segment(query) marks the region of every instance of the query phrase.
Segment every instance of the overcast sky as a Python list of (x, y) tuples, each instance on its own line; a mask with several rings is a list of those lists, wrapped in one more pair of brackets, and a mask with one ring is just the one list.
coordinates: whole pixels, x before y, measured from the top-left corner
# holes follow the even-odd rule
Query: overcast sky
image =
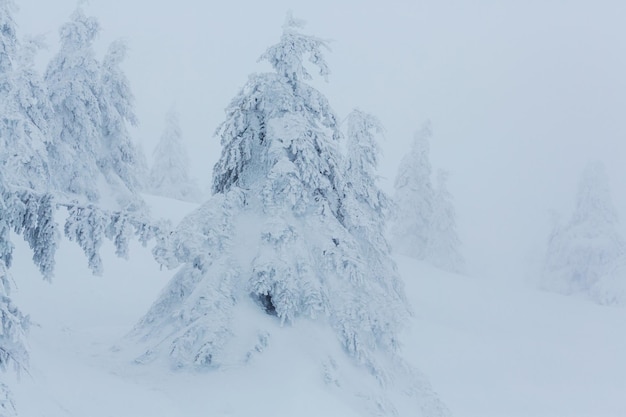
[[(434, 135), (431, 145), (433, 165), (451, 171), (450, 188), (456, 199), (460, 234), (472, 273), (498, 277), (521, 272), (528, 253), (538, 250), (548, 231), (550, 209), (570, 215), (578, 176), (589, 158), (604, 160), (611, 182), (614, 200), (622, 218), (626, 222), (626, 51), (626, 1), (507, 1), (501, 0), (355, 1), (320, 0), (301, 2), (278, 0), (202, 1), (91, 0), (84, 9), (99, 19), (103, 28), (97, 45), (100, 57), (111, 40), (124, 37), (130, 45), (130, 54), (124, 66), (136, 96), (136, 110), (142, 126), (134, 133), (149, 154), (162, 131), (165, 113), (174, 104), (179, 112), (195, 175), (207, 187), (212, 167), (221, 150), (213, 132), (224, 117), (223, 109), (252, 72), (268, 70), (255, 60), (267, 47), (278, 40), (287, 9), (308, 22), (306, 32), (334, 41), (328, 58), (332, 72), (329, 84), (315, 82), (342, 118), (355, 106), (377, 115), (386, 127), (385, 156), (381, 169), (384, 187), (390, 191), (398, 162), (410, 145), (413, 133), (427, 119), (432, 120)], [(22, 34), (46, 34), (50, 48), (40, 58), (42, 66), (57, 49), (57, 28), (69, 17), (77, 3), (72, 0), (17, 0), (21, 10), (16, 17)]]

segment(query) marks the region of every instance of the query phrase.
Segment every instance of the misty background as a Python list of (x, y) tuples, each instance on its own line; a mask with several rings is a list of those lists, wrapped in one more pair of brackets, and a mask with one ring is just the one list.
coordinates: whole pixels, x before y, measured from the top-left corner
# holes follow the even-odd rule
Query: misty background
[[(554, 210), (568, 218), (572, 209), (579, 175), (589, 160), (600, 160), (605, 163), (617, 212), (626, 217), (626, 123), (626, 3), (618, 1), (386, 1), (254, 1), (206, 2), (190, 1), (90, 0), (84, 12), (97, 18), (103, 27), (95, 47), (100, 58), (111, 41), (122, 37), (131, 47), (123, 65), (134, 92), (140, 126), (131, 132), (149, 157), (163, 130), (167, 111), (174, 105), (180, 115), (181, 125), (191, 160), (193, 174), (204, 189), (208, 189), (212, 168), (222, 148), (213, 133), (224, 118), (223, 110), (252, 73), (270, 69), (255, 60), (279, 38), (287, 9), (308, 22), (304, 31), (332, 41), (332, 51), (327, 56), (332, 73), (328, 83), (313, 81), (343, 119), (354, 106), (376, 115), (386, 128), (381, 169), (382, 187), (391, 193), (398, 162), (409, 149), (413, 134), (427, 118), (432, 122), (431, 160), (434, 167), (450, 170), (449, 188), (455, 199), (459, 232), (470, 275), (491, 277), (501, 280), (523, 278), (541, 257)], [(49, 48), (37, 58), (42, 70), (57, 49), (59, 28), (76, 8), (75, 0), (56, 0), (52, 4), (38, 0), (20, 0), (16, 18), (21, 34), (45, 34)]]

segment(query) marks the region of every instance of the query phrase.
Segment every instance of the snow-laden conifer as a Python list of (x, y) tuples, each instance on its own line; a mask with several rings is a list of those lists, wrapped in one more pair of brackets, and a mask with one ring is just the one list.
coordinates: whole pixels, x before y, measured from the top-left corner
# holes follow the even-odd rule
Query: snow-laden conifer
[[(351, 234), (356, 237), (368, 263), (371, 276), (383, 283), (398, 283), (397, 278), (390, 278), (396, 275), (395, 266), (390, 257), (390, 248), (385, 237), (385, 226), (391, 206), (390, 200), (376, 184), (378, 178), (377, 169), (380, 153), (380, 149), (377, 138), (381, 136), (384, 130), (378, 119), (372, 115), (355, 109), (348, 116), (346, 120), (346, 149), (344, 194), (341, 203), (340, 217), (342, 223)], [(402, 294), (401, 288), (393, 291)]]
[(0, 3), (0, 26), (2, 30), (0, 34), (0, 94), (0, 168), (4, 173), (6, 182), (14, 185), (30, 188), (47, 189), (49, 184), (49, 176), (46, 149), (48, 121), (51, 117), (51, 110), (42, 80), (34, 69), (33, 61), (34, 55), (42, 42), (38, 39), (18, 40), (11, 12), (15, 6), (11, 0), (5, 0)]
[(99, 157), (99, 165), (109, 182), (121, 181), (130, 193), (135, 193), (142, 188), (142, 181), (144, 158), (139, 147), (134, 144), (130, 136), (129, 127), (137, 125), (137, 119), (133, 110), (134, 98), (128, 79), (119, 66), (126, 56), (127, 46), (123, 41), (114, 41), (109, 47), (108, 51), (103, 60), (101, 68), (99, 102), (102, 119), (101, 124), (103, 147), (103, 153)]
[(447, 188), (447, 172), (438, 170), (436, 187), (431, 182), (432, 170), (429, 158), (430, 146), (429, 142), (432, 135), (431, 125), (428, 121), (415, 135), (411, 150), (401, 161), (395, 181), (395, 218), (391, 230), (395, 250), (405, 255), (425, 261), (439, 268), (453, 272), (462, 272), (464, 262), (460, 250), (460, 242), (456, 230), (456, 218), (452, 197)]
[(430, 232), (424, 259), (438, 268), (453, 272), (462, 272), (464, 265), (464, 260), (460, 251), (460, 247), (461, 243), (456, 230), (456, 216), (452, 196), (447, 188), (448, 172), (444, 170), (438, 170), (437, 174), (435, 191), (433, 201), (433, 209), (432, 218), (430, 222)]
[[(56, 246), (57, 233), (52, 220), (52, 213), (49, 196), (32, 193), (34, 187), (47, 191), (49, 181), (45, 141), (46, 120), (48, 116), (47, 98), (40, 79), (33, 69), (32, 59), (38, 44), (35, 40), (19, 41), (12, 13), (17, 9), (13, 0), (0, 0), (0, 371), (14, 369), (18, 372), (27, 368), (29, 359), (26, 337), (30, 321), (12, 301), (11, 290), (14, 282), (9, 272), (12, 262), (14, 245), (11, 240), (13, 234), (22, 235), (33, 250), (33, 260), (46, 278), (50, 277), (54, 261), (53, 257)], [(0, 414), (7, 417), (18, 415), (8, 386), (0, 382)]]
[(372, 115), (363, 112), (357, 109), (352, 111), (347, 118), (346, 151), (345, 196), (342, 202), (342, 223), (353, 233), (358, 235), (362, 240), (383, 247), (383, 229), (389, 206), (388, 198), (376, 185), (377, 177), (377, 168), (380, 151), (376, 136), (382, 134), (383, 128), (379, 121)]
[(611, 200), (609, 182), (602, 163), (594, 162), (588, 164), (580, 178), (574, 211), (570, 221), (565, 224), (556, 224), (549, 238), (541, 285), (543, 288), (566, 294), (582, 293), (587, 294), (600, 303), (626, 303), (626, 258), (626, 244), (618, 229), (618, 216)]
[(166, 117), (165, 128), (153, 153), (153, 163), (149, 172), (148, 185), (148, 191), (154, 194), (186, 201), (198, 201), (200, 197), (200, 192), (197, 185), (190, 175), (189, 170), (189, 158), (184, 144), (178, 116), (174, 110), (170, 110)]
[(100, 29), (97, 19), (86, 16), (80, 6), (60, 29), (61, 47), (47, 67), (45, 78), (55, 116), (50, 135), (51, 140), (47, 145), (54, 188), (65, 193), (73, 199), (77, 198), (98, 203), (103, 195), (115, 203), (115, 207), (130, 210), (144, 209), (145, 205), (137, 193), (141, 188), (140, 172), (142, 156), (130, 137), (128, 129), (137, 123), (133, 108), (133, 96), (127, 79), (120, 67), (126, 53), (125, 42), (117, 41), (112, 43), (102, 62), (96, 58), (93, 45)]
[(97, 19), (85, 15), (80, 7), (71, 15), (71, 20), (63, 25), (60, 30), (60, 49), (50, 62), (45, 73), (45, 78), (48, 88), (51, 102), (56, 116), (51, 142), (48, 146), (52, 174), (55, 188), (62, 191), (87, 197), (90, 201), (96, 201), (100, 195), (98, 188), (98, 158), (102, 154), (101, 125), (102, 118), (99, 101), (101, 68), (93, 49), (93, 43), (100, 29)]
[(429, 142), (432, 135), (432, 128), (428, 121), (416, 134), (410, 151), (401, 161), (394, 184), (395, 190), (394, 201), (396, 205), (395, 221), (392, 228), (392, 234), (395, 251), (417, 259), (424, 259), (426, 255), (434, 207), (434, 198), (435, 192), (431, 181), (432, 169), (429, 158), (430, 146)]
[[(327, 42), (299, 32), (300, 22), (288, 17), (280, 43), (269, 48), (262, 57), (272, 65), (274, 72), (253, 75), (226, 109), (226, 119), (217, 131), (224, 149), (214, 169), (212, 198), (184, 219), (171, 236), (164, 237), (154, 254), (163, 265), (180, 268), (132, 334), (145, 347), (137, 362), (165, 360), (175, 368), (210, 369), (245, 364), (271, 344), (276, 325), (297, 326), (315, 322), (332, 329), (342, 350), (357, 364), (368, 370), (379, 391), (368, 391), (373, 385), (360, 380), (345, 384), (359, 397), (358, 407), (372, 413), (395, 414), (394, 405), (385, 397), (384, 388), (393, 386), (403, 365), (398, 357), (398, 331), (409, 312), (393, 263), (386, 256), (384, 239), (378, 235), (382, 228), (374, 213), (382, 208), (382, 195), (373, 183), (376, 152), (372, 135), (377, 130), (372, 118), (362, 114), (364, 126), (355, 121), (352, 135), (366, 147), (349, 163), (371, 178), (349, 177), (337, 143), (341, 136), (336, 116), (325, 96), (305, 82), (311, 76), (304, 62), (307, 57), (323, 77), (329, 73), (323, 54)], [(431, 415), (446, 414), (435, 395), (426, 396)], [(407, 387), (407, 392), (432, 393), (424, 384)], [(372, 268), (371, 250), (377, 250), (378, 268)], [(371, 230), (360, 223), (361, 212), (371, 224)], [(327, 368), (320, 366), (320, 379), (336, 380), (325, 376)], [(364, 242), (370, 234), (381, 241)]]

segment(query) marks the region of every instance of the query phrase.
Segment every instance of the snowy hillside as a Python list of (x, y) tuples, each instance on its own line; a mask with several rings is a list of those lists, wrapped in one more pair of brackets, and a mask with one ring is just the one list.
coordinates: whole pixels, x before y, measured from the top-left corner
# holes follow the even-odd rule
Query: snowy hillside
[[(10, 382), (21, 415), (32, 417), (115, 417), (288, 416), (359, 416), (350, 387), (328, 384), (318, 370), (327, 358), (320, 356), (320, 345), (332, 346), (336, 340), (331, 331), (312, 322), (281, 326), (275, 318), (253, 313), (247, 315), (272, 330), (271, 342), (248, 365), (198, 373), (174, 372), (159, 365), (136, 365), (129, 356), (115, 348), (125, 344), (124, 336), (145, 312), (171, 276), (172, 271), (160, 271), (148, 250), (133, 244), (130, 262), (115, 258), (113, 247), (103, 247), (104, 276), (93, 278), (79, 249), (63, 240), (57, 256), (76, 261), (59, 265), (52, 285), (43, 282), (30, 263), (28, 249), (19, 241), (13, 275), (20, 278), (15, 298), (36, 324), (31, 331), (31, 373), (22, 373), (20, 382)], [(626, 414), (626, 401), (622, 392), (626, 382), (626, 341), (622, 335), (626, 308), (598, 306), (582, 298), (567, 297), (460, 275), (450, 274), (409, 258), (396, 257), (414, 314), (403, 337), (403, 355), (424, 374), (455, 416), (618, 416)], [(148, 196), (154, 213), (176, 221), (196, 206), (178, 201)], [(397, 404), (403, 416), (412, 416), (412, 411)]]
[(411, 332), (407, 335), (406, 350), (418, 368), (425, 372), (454, 415), (474, 417), (520, 416), (547, 417), (626, 416), (626, 354), (626, 339), (623, 335), (626, 308), (600, 306), (583, 297), (570, 297), (536, 290), (517, 285), (506, 277), (499, 277), (499, 281), (446, 273), (402, 256), (397, 260), (416, 314)]

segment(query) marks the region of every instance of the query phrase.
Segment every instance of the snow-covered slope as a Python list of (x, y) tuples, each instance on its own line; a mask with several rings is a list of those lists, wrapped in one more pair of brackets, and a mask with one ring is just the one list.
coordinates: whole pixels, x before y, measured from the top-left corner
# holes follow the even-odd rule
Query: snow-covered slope
[[(281, 326), (269, 316), (249, 315), (257, 320), (268, 320), (265, 326), (274, 326), (270, 343), (244, 367), (224, 368), (203, 373), (175, 372), (159, 365), (135, 365), (123, 351), (115, 348), (127, 342), (123, 339), (172, 275), (172, 271), (161, 271), (148, 250), (135, 243), (131, 248), (131, 261), (116, 259), (112, 247), (103, 247), (104, 277), (92, 277), (79, 248), (64, 241), (59, 249), (57, 273), (52, 284), (44, 283), (30, 263), (28, 249), (20, 243), (16, 250), (16, 263), (13, 273), (19, 288), (14, 299), (35, 321), (30, 337), (32, 352), (30, 374), (23, 373), (19, 382), (10, 381), (21, 417), (115, 417), (294, 416), (358, 416), (351, 387), (328, 384), (319, 375), (319, 364), (328, 358), (320, 356), (316, 344), (333, 345), (336, 336), (313, 322), (299, 321), (297, 326)], [(626, 308), (598, 306), (581, 298), (573, 298), (447, 273), (408, 258), (396, 257), (415, 313), (404, 334), (404, 356), (425, 374), (455, 416), (626, 416), (626, 400), (622, 391), (626, 383), (626, 339), (623, 335)], [(178, 220), (195, 206), (176, 201), (149, 197), (154, 214)], [(412, 416), (411, 410), (398, 404), (403, 416)], [(328, 363), (328, 379), (333, 379), (333, 365)]]
[(565, 416), (626, 416), (626, 354), (626, 339), (624, 332), (626, 308), (600, 306), (582, 297), (570, 297), (536, 290), (517, 285), (505, 277), (499, 282), (446, 273), (410, 259), (399, 256), (397, 260), (406, 283), (407, 293), (415, 309), (415, 320), (406, 336), (406, 352), (415, 365), (429, 376), (431, 382), (454, 415), (471, 417), (524, 416), (542, 417)]

